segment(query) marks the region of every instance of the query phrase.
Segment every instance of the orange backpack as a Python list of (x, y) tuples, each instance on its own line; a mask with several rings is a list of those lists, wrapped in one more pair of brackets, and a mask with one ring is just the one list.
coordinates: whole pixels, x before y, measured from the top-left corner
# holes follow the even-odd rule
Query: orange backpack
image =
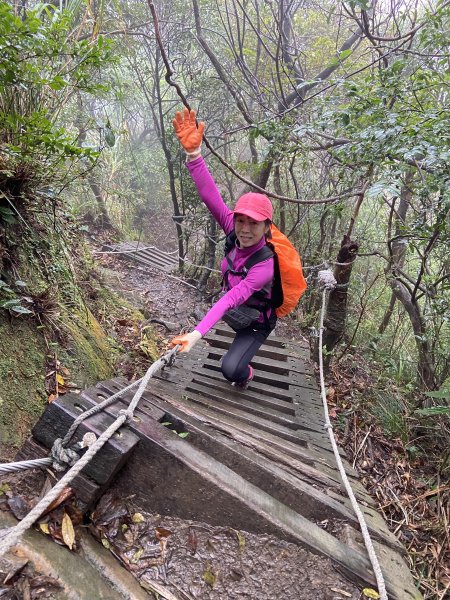
[[(275, 278), (273, 291), (275, 311), (278, 317), (283, 317), (290, 313), (296, 306), (301, 296), (307, 288), (307, 284), (303, 274), (302, 266), (300, 256), (285, 234), (281, 233), (272, 223), (271, 228), (272, 237), (267, 245), (272, 246), (275, 253)], [(277, 282), (278, 276), (280, 280), (281, 296), (277, 301)], [(277, 262), (278, 266), (279, 275), (277, 275)]]
[[(300, 256), (288, 238), (272, 224), (271, 229), (271, 239), (267, 242), (267, 246), (263, 247), (249, 258), (244, 267), (244, 271), (235, 274), (245, 277), (249, 269), (255, 264), (273, 256), (274, 260), (274, 279), (271, 297), (268, 301), (275, 310), (277, 317), (283, 317), (290, 313), (296, 306), (301, 296), (307, 288), (307, 284), (303, 274)], [(227, 237), (225, 248), (226, 257), (236, 243), (236, 235), (233, 230)]]

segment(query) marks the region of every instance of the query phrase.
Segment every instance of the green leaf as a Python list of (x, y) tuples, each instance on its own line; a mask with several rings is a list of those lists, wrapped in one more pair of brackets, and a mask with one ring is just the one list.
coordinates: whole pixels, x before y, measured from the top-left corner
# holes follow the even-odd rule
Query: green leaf
[(351, 49), (347, 49), (342, 51), (339, 53), (339, 58), (342, 62), (344, 60), (352, 54), (353, 50)]
[(113, 147), (115, 144), (116, 138), (114, 132), (109, 128), (105, 128), (104, 130), (105, 140), (107, 144), (109, 147)]
[(418, 409), (414, 411), (415, 414), (423, 416), (433, 416), (446, 415), (450, 415), (450, 406), (433, 406), (435, 407), (431, 407), (422, 409)]
[(434, 391), (426, 392), (425, 395), (432, 398), (436, 398), (440, 399), (444, 398), (446, 399), (450, 399), (450, 390), (440, 390), (438, 391)]
[(10, 309), (17, 306), (20, 306), (20, 300), (16, 298), (14, 299), (12, 299), (0, 302), (0, 306), (1, 308)]
[(11, 309), (14, 313), (21, 314), (32, 314), (32, 311), (27, 308), (20, 305), (18, 305), (11, 308)]

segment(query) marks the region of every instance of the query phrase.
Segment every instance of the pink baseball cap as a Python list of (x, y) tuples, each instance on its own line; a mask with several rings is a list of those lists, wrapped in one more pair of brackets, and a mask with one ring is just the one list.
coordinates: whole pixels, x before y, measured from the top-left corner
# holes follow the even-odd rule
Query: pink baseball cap
[(249, 192), (240, 197), (237, 202), (233, 212), (235, 214), (243, 214), (257, 221), (264, 221), (268, 218), (272, 222), (273, 210), (271, 202), (267, 196), (261, 193)]

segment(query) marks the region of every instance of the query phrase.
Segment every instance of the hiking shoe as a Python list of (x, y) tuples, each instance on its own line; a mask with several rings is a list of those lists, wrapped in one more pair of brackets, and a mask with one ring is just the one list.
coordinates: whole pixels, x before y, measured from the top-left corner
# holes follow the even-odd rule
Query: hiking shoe
[(252, 379), (253, 379), (254, 373), (253, 369), (251, 365), (249, 365), (249, 370), (250, 370), (248, 379), (242, 382), (233, 382), (232, 385), (236, 387), (238, 387), (242, 389), (247, 389)]

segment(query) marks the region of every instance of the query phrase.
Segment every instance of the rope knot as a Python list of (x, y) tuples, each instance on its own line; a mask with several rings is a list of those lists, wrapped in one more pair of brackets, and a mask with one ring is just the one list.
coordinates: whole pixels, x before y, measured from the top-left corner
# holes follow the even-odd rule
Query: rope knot
[(51, 451), (51, 455), (53, 459), (53, 468), (57, 471), (63, 471), (69, 466), (73, 466), (80, 458), (78, 454), (74, 449), (66, 448), (63, 445), (63, 441), (61, 438), (57, 438), (54, 442)]
[(129, 422), (133, 417), (133, 410), (130, 410), (129, 408), (127, 409), (122, 409), (118, 411), (118, 415), (120, 416), (123, 415), (126, 417), (126, 421)]
[(334, 275), (330, 269), (325, 269), (318, 272), (318, 283), (324, 288), (328, 290), (332, 290), (336, 287), (337, 283), (336, 279), (335, 279)]

